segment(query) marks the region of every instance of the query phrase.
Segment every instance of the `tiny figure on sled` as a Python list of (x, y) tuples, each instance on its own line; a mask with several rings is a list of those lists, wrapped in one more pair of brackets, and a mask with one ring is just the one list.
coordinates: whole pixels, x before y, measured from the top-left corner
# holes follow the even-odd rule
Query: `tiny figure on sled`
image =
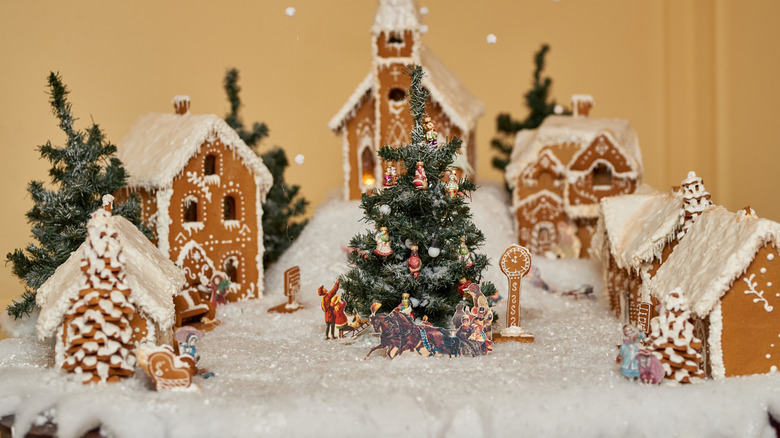
[(327, 291), (324, 286), (320, 286), (318, 290), (318, 294), (321, 298), (321, 307), (324, 313), (326, 326), (325, 331), (325, 340), (336, 339), (355, 338), (364, 333), (368, 325), (368, 320), (361, 318), (355, 310), (351, 316), (347, 316), (345, 311), (346, 303), (341, 296), (336, 294), (339, 288), (340, 283), (338, 280), (331, 290)]

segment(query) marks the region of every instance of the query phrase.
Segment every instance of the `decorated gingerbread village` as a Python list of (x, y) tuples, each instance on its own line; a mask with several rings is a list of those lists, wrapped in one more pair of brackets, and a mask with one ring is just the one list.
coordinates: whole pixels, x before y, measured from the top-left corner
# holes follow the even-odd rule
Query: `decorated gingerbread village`
[(628, 121), (617, 119), (593, 118), (588, 116), (594, 100), (587, 95), (572, 96), (573, 116), (555, 115), (547, 117), (538, 129), (521, 131), (517, 136), (505, 177), (512, 194), (512, 206), (517, 226), (518, 242), (536, 254), (558, 257), (591, 257), (590, 242), (595, 231), (599, 202), (602, 198), (634, 192), (641, 184), (643, 175), (641, 153), (636, 133)]
[(393, 162), (381, 162), (377, 153), (380, 147), (387, 145), (397, 147), (410, 142), (409, 127), (412, 123), (406, 91), (410, 84), (403, 70), (409, 64), (421, 65), (426, 72), (423, 85), (428, 92), (427, 117), (442, 141), (456, 136), (462, 140), (460, 151), (455, 163), (460, 175), (469, 174), (473, 179), (476, 163), (476, 122), (484, 113), (484, 105), (472, 95), (450, 70), (422, 42), (422, 35), (427, 28), (423, 25), (416, 0), (380, 0), (371, 30), (372, 62), (370, 71), (340, 110), (333, 117), (327, 125), (333, 132), (342, 136), (345, 178), (344, 183), (344, 199), (359, 199), (362, 193), (379, 186), (385, 175), (400, 171)]

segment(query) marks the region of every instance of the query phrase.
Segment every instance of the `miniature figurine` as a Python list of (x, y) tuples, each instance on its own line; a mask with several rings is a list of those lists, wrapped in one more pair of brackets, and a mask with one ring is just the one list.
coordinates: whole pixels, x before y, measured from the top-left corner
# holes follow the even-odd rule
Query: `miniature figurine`
[(393, 310), (401, 313), (410, 316), (413, 320), (415, 317), (412, 311), (412, 307), (410, 301), (410, 293), (403, 293), (401, 303)]
[(391, 255), (393, 252), (391, 245), (389, 233), (387, 231), (387, 227), (380, 227), (379, 231), (375, 235), (376, 248), (373, 252), (377, 255), (382, 257)]
[(468, 294), (472, 297), (473, 305), (471, 312), (474, 318), (480, 318), (478, 322), (484, 332), (486, 339), (491, 340), (493, 339), (492, 332), (492, 327), (493, 313), (489, 306), (487, 299), (481, 291), (478, 284), (471, 284), (466, 290)]
[(621, 365), (621, 373), (627, 378), (632, 379), (640, 377), (639, 368), (637, 362), (637, 356), (640, 350), (639, 342), (645, 338), (644, 333), (640, 333), (635, 327), (629, 324), (623, 324), (623, 332), (624, 336), (622, 346), (620, 346), (619, 353), (616, 359), (616, 363)]
[(413, 181), (413, 185), (418, 189), (425, 190), (428, 186), (428, 182), (426, 174), (423, 166), (424, 164), (421, 160), (416, 163), (415, 177)]
[(393, 164), (389, 164), (385, 169), (384, 180), (383, 184), (385, 188), (391, 188), (397, 186), (397, 175), (395, 166)]
[(457, 287), (460, 294), (461, 298), (465, 297), (467, 288), (473, 283), (465, 278), (461, 278)]
[(465, 263), (467, 268), (474, 266), (473, 256), (469, 250), (469, 249), (465, 243), (466, 239), (464, 235), (460, 240), (461, 240), (458, 250), (458, 260)]
[(216, 308), (218, 305), (227, 304), (226, 296), (229, 290), (230, 285), (230, 281), (226, 273), (217, 271), (213, 275), (207, 286), (207, 288), (211, 291), (210, 300), (211, 305)]
[(438, 144), (437, 140), (439, 136), (435, 130), (435, 124), (430, 117), (426, 115), (423, 120), (423, 126), (425, 133), (426, 141), (429, 146), (437, 146)]
[(408, 260), (408, 266), (410, 273), (414, 276), (415, 280), (419, 278), (419, 273), (421, 269), (421, 262), (420, 258), (418, 254), (418, 247), (415, 245), (410, 246), (411, 252), (412, 252)]
[(340, 282), (338, 280), (330, 291), (328, 291), (322, 285), (318, 289), (318, 294), (321, 298), (321, 307), (324, 313), (326, 326), (325, 335), (326, 340), (336, 338), (335, 331), (336, 317), (336, 313), (332, 303), (332, 301), (338, 290)]
[(453, 170), (449, 175), (449, 179), (445, 187), (446, 195), (453, 198), (457, 196), (459, 188), (458, 179), (457, 181), (457, 176)]
[(639, 377), (641, 382), (647, 384), (660, 384), (665, 376), (665, 371), (659, 358), (647, 350), (641, 349), (636, 355), (639, 372)]

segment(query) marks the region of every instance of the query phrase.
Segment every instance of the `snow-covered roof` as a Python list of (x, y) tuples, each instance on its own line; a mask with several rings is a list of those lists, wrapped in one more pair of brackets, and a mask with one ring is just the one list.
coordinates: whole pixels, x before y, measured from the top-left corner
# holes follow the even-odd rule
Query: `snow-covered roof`
[[(158, 250), (133, 224), (123, 217), (100, 214), (93, 214), (91, 221), (107, 221), (110, 227), (116, 230), (118, 239), (121, 245), (126, 277), (125, 281), (131, 289), (130, 301), (164, 330), (169, 329), (175, 321), (173, 298), (185, 283), (185, 273)], [(71, 303), (71, 298), (77, 297), (84, 282), (84, 273), (81, 268), (88, 246), (86, 241), (73, 253), (37, 291), (36, 302), (41, 309), (36, 328), (40, 339), (54, 335)]]
[(610, 250), (618, 266), (625, 269), (634, 268), (657, 257), (667, 242), (673, 239), (679, 226), (682, 202), (680, 194), (665, 194), (657, 192), (625, 195), (603, 198), (600, 202), (601, 215), (605, 232), (609, 239)]
[(174, 179), (184, 168), (193, 155), (198, 153), (205, 142), (218, 139), (235, 154), (239, 156), (244, 164), (256, 177), (259, 182), (261, 193), (265, 194), (273, 183), (272, 176), (259, 157), (243, 142), (235, 131), (221, 118), (213, 114), (185, 115), (152, 113), (140, 117), (133, 125), (128, 133), (117, 145), (117, 156), (123, 163), (129, 175), (128, 186), (158, 189), (170, 187)]
[[(421, 65), (425, 73), (421, 83), (430, 93), (432, 101), (440, 105), (444, 114), (448, 117), (451, 122), (465, 133), (471, 131), (485, 111), (484, 104), (474, 96), (450, 70), (429, 49), (422, 47), (421, 52)], [(339, 131), (343, 126), (354, 114), (366, 94), (375, 87), (376, 79), (374, 73), (369, 73), (358, 86), (347, 101), (329, 122), (328, 127), (333, 131)]]
[(416, 0), (380, 0), (375, 17), (371, 32), (375, 34), (383, 32), (388, 32), (409, 30), (416, 31), (421, 28), (422, 22)]
[(707, 209), (697, 218), (671, 254), (649, 283), (651, 293), (660, 299), (677, 287), (681, 287), (689, 301), (692, 311), (696, 316), (703, 317), (707, 315), (731, 287), (734, 281), (745, 272), (761, 247), (770, 242), (776, 247), (780, 244), (780, 224), (771, 220), (736, 214), (729, 212), (722, 206), (714, 206)]

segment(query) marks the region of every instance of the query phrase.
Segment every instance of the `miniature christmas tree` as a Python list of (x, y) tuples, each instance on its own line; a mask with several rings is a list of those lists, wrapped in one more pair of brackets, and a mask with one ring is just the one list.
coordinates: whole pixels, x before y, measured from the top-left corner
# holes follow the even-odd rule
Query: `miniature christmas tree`
[(121, 378), (133, 375), (136, 361), (133, 342), (133, 330), (129, 320), (135, 312), (135, 308), (129, 301), (130, 289), (125, 280), (124, 257), (117, 233), (108, 220), (112, 214), (106, 210), (97, 210), (88, 224), (86, 246), (83, 251), (82, 267), (83, 275), (79, 296), (72, 299), (69, 310), (65, 313), (66, 327), (63, 369), (80, 374), (83, 383), (116, 382)]
[[(404, 293), (409, 293), (412, 304), (412, 311), (417, 318), (427, 317), (434, 325), (446, 327), (462, 298), (458, 290), (458, 279), (465, 278), (478, 283), (488, 262), (487, 257), (474, 252), (485, 241), (482, 232), (472, 223), (470, 210), (465, 196), (477, 188), (466, 177), (459, 182), (459, 195), (447, 197), (445, 175), (450, 169), (461, 144), (460, 138), (453, 138), (448, 141), (439, 137), (436, 145), (426, 140), (424, 128), (425, 104), (429, 93), (420, 85), (424, 74), (421, 66), (410, 67), (411, 85), (408, 91), (410, 110), (414, 120), (410, 144), (399, 147), (384, 146), (378, 152), (386, 167), (393, 165), (406, 170), (398, 176), (397, 184), (386, 184), (385, 188), (364, 194), (361, 201), (366, 221), (374, 225), (376, 229), (354, 236), (349, 244), (355, 249), (349, 256), (351, 270), (340, 278), (348, 308), (354, 308), (364, 315), (371, 313), (371, 303), (381, 303), (381, 310), (390, 311), (400, 303)], [(496, 289), (490, 282), (482, 284), (482, 293), (492, 295)]]
[[(514, 138), (518, 131), (525, 129), (535, 129), (542, 123), (545, 118), (555, 112), (556, 104), (554, 100), (548, 102), (552, 81), (550, 77), (541, 78), (544, 67), (545, 54), (549, 51), (549, 46), (544, 44), (535, 55), (535, 65), (533, 87), (525, 95), (526, 105), (530, 112), (527, 118), (522, 121), (512, 119), (510, 114), (502, 113), (497, 116), (497, 123), (498, 137), (491, 140), (491, 146), (498, 151), (498, 155), (494, 157), (492, 161), (493, 167), (503, 172), (508, 165), (514, 144)], [(569, 114), (564, 109), (562, 113)]]
[[(30, 313), (35, 307), (35, 292), (85, 239), (87, 222), (90, 214), (102, 205), (101, 196), (115, 192), (125, 184), (127, 176), (120, 160), (115, 157), (116, 146), (107, 141), (98, 125), (94, 124), (84, 131), (74, 129), (75, 122), (67, 96), (69, 92), (57, 74), (51, 72), (48, 78), (52, 111), (59, 120), (59, 125), (68, 137), (65, 146), (55, 146), (48, 142), (39, 148), (41, 155), (53, 164), (50, 172), (52, 189), (46, 189), (41, 181), (32, 181), (27, 188), (34, 205), (26, 215), (32, 227), (32, 233), (38, 244), (29, 244), (24, 250), (19, 249), (7, 254), (7, 260), (13, 264), (12, 272), (25, 282), (27, 288), (20, 301), (16, 301), (8, 307), (8, 313), (16, 319)], [(140, 202), (134, 195), (126, 202), (115, 206), (115, 214), (124, 216), (150, 237), (152, 232), (140, 221)]]
[(694, 378), (704, 378), (704, 373), (701, 368), (702, 362), (702, 357), (698, 350), (702, 348), (702, 341), (693, 335), (694, 327), (690, 320), (691, 315), (686, 301), (678, 289), (675, 289), (664, 298), (660, 315), (652, 321), (650, 341), (648, 348), (661, 362), (664, 369), (666, 378), (675, 380), (681, 383), (691, 383)]
[(701, 213), (712, 205), (709, 192), (704, 187), (702, 178), (698, 177), (695, 172), (690, 171), (686, 179), (682, 181), (681, 186), (683, 197), (683, 202), (682, 211), (680, 217), (680, 223), (682, 227), (677, 236), (678, 240), (684, 236), (695, 220)]
[(261, 155), (258, 150), (259, 142), (268, 135), (268, 128), (264, 123), (254, 122), (251, 131), (246, 129), (238, 113), (241, 106), (241, 101), (239, 95), (240, 89), (238, 85), (239, 71), (231, 68), (227, 73), (224, 80), (224, 87), (231, 105), (231, 111), (225, 118), (226, 122), (236, 131), (243, 141), (259, 155), (273, 176), (273, 184), (267, 195), (263, 208), (263, 215), (264, 251), (263, 263), (265, 267), (276, 261), (300, 234), (309, 220), (294, 220), (304, 215), (309, 201), (299, 195), (300, 189), (299, 185), (288, 185), (284, 179), (284, 172), (289, 163), (283, 149), (275, 147)]

